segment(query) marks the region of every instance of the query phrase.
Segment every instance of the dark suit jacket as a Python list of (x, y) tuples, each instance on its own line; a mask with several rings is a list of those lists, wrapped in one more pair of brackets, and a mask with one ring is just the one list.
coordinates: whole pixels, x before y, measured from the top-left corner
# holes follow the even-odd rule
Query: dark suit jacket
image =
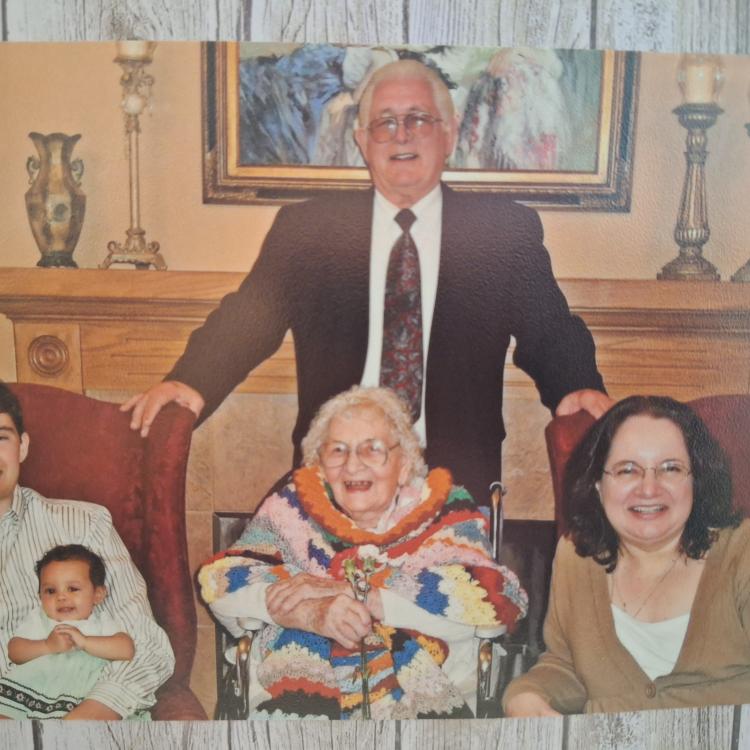
[[(426, 371), (426, 459), (429, 466), (444, 466), (482, 502), (486, 502), (488, 484), (500, 477), (500, 447), (505, 434), (502, 418), (503, 369), (511, 335), (517, 340), (513, 361), (535, 380), (543, 403), (552, 410), (567, 393), (583, 388), (604, 389), (596, 367), (594, 342), (583, 321), (572, 315), (552, 273), (537, 212), (502, 197), (454, 192), (445, 186), (440, 266)], [(264, 243), (259, 258), (237, 292), (227, 295), (219, 306), (191, 336), (186, 350), (168, 377), (196, 388), (206, 400), (204, 420), (251, 370), (276, 351), (288, 329), (293, 331), (297, 366), (299, 411), (293, 434), (296, 464), (300, 457), (299, 446), (317, 409), (329, 398), (361, 381), (366, 356), (368, 333), (369, 260), (373, 196), (372, 190), (318, 198), (281, 209)]]

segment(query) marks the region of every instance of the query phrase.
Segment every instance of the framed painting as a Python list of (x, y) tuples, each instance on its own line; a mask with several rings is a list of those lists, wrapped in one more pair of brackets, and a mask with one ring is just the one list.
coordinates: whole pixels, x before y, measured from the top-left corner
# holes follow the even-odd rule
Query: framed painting
[(437, 71), (448, 86), (459, 120), (457, 145), (442, 177), (454, 189), (506, 193), (520, 200), (547, 207), (621, 211), (629, 210), (639, 65), (639, 53), (590, 50), (549, 50), (445, 46), (421, 47), (308, 44), (204, 42), (202, 83), (204, 203), (277, 203), (303, 199), (321, 191), (367, 188), (370, 177), (353, 139), (359, 97), (373, 72), (391, 60), (416, 58)]

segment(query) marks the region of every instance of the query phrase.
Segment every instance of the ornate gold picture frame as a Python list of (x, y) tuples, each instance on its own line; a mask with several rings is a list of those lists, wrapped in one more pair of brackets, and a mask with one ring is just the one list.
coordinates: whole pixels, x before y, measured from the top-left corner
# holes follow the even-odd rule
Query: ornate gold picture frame
[(202, 97), (204, 203), (282, 203), (306, 198), (320, 191), (366, 188), (371, 182), (352, 140), (358, 95), (371, 71), (390, 59), (417, 58), (436, 69), (448, 84), (459, 116), (459, 143), (442, 178), (457, 190), (504, 193), (539, 206), (571, 209), (629, 211), (639, 65), (639, 53), (587, 50), (568, 51), (454, 47), (348, 47), (341, 45), (311, 45), (211, 42), (202, 44), (203, 66)]

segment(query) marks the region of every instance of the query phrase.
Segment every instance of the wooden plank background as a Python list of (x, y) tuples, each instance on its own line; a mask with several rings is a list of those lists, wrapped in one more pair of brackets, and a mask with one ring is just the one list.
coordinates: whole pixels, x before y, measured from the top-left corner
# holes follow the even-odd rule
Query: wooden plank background
[(750, 53), (750, 3), (746, 0), (509, 0), (295, 0), (127, 0), (0, 0), (0, 38), (4, 41), (48, 41), (105, 40), (124, 38), (279, 41), (426, 43), (577, 48), (613, 48), (671, 52), (698, 51)]
[[(425, 44), (447, 43), (485, 45), (631, 49), (670, 52), (684, 51), (747, 54), (750, 50), (750, 3), (746, 0), (464, 0), (180, 0), (18, 0), (0, 0), (0, 40), (5, 41), (76, 41), (133, 38), (213, 40), (373, 42)], [(111, 748), (139, 747), (224, 748), (377, 748), (381, 750), (416, 748), (589, 748), (750, 748), (750, 706), (708, 708), (535, 720), (474, 721), (366, 722), (134, 723), (0, 722), (0, 747), (77, 749), (82, 747)]]
[(737, 750), (750, 747), (749, 707), (719, 707), (537, 719), (473, 720), (351, 721), (290, 720), (237, 722), (83, 722), (69, 723), (58, 721), (0, 722), (0, 747), (42, 750), (79, 750), (84, 747), (105, 750), (180, 748), (187, 750), (296, 750), (442, 750), (472, 750), (501, 748), (539, 750), (585, 750), (589, 748), (627, 750)]

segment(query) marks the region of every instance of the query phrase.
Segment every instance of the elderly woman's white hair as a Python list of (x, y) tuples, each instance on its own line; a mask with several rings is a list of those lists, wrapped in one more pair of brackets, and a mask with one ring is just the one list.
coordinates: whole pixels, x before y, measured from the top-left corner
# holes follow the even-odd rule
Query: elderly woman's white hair
[(424, 477), (427, 471), (418, 437), (413, 428), (410, 412), (404, 401), (388, 388), (378, 387), (362, 387), (355, 385), (350, 389), (335, 396), (323, 404), (312, 421), (307, 434), (302, 441), (303, 462), (307, 467), (319, 464), (318, 450), (326, 442), (332, 418), (362, 408), (374, 408), (381, 412), (390, 426), (394, 437), (398, 442), (410, 467), (409, 481)]

